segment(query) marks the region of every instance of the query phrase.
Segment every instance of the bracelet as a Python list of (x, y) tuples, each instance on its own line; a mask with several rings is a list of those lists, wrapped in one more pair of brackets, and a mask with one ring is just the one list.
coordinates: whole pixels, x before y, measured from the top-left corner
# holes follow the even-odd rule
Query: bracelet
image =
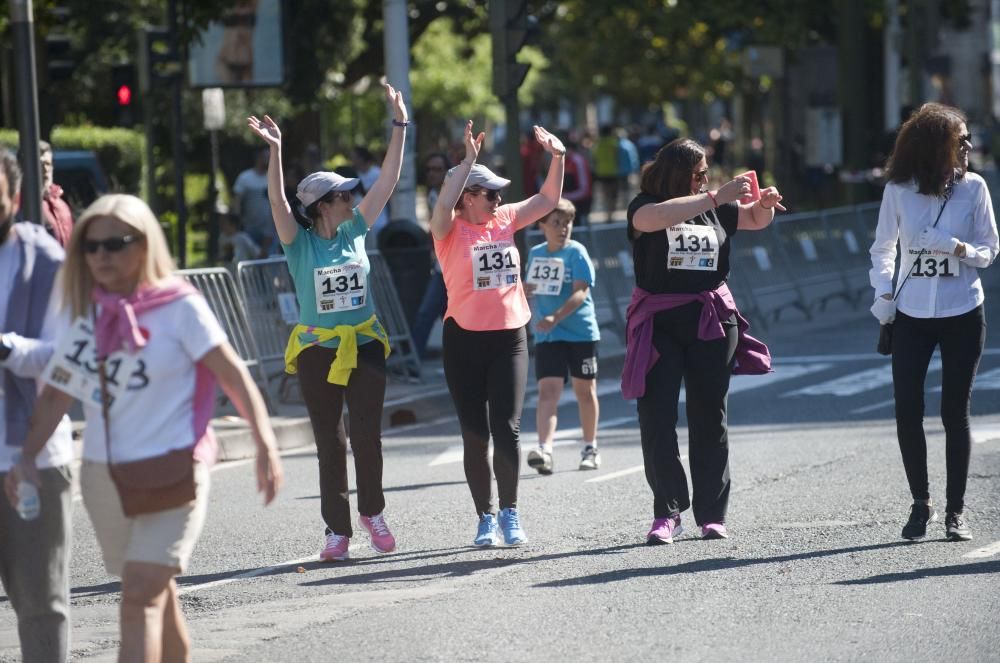
[(412, 122), (408, 120), (404, 121), (400, 121), (396, 119), (393, 119), (392, 122), (393, 125), (399, 127), (406, 127)]
[(710, 191), (706, 190), (706, 194), (712, 203), (713, 207), (714, 208), (718, 208), (718, 204), (716, 199), (714, 195)]

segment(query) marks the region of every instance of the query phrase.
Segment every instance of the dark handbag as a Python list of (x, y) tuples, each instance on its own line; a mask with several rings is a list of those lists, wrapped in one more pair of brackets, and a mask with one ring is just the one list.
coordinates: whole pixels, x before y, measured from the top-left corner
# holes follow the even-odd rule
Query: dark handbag
[(892, 354), (892, 343), (894, 324), (895, 323), (892, 322), (880, 325), (879, 337), (877, 344), (877, 352), (882, 355), (888, 356)]
[(110, 399), (107, 387), (104, 358), (98, 361), (101, 392), (102, 415), (104, 420), (107, 457), (109, 472), (118, 492), (125, 515), (131, 517), (173, 509), (194, 501), (196, 497), (193, 450), (189, 448), (174, 450), (160, 456), (124, 463), (113, 463), (111, 459), (110, 425), (109, 416)]
[[(880, 324), (879, 335), (876, 350), (881, 355), (888, 356), (892, 354), (892, 346), (894, 327), (894, 321), (886, 324)], [(924, 254), (924, 250), (921, 250), (913, 264), (903, 277), (895, 291), (892, 300), (896, 300), (909, 275), (917, 265)], [(946, 187), (944, 195), (944, 200), (938, 214), (932, 227), (936, 227), (946, 205), (950, 198), (954, 184), (954, 180)]]

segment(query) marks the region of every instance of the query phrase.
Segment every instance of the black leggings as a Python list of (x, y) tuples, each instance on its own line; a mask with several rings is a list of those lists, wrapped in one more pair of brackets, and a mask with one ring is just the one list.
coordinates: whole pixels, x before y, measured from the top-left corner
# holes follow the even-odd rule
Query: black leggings
[(351, 372), (347, 387), (328, 383), (327, 375), (338, 350), (315, 346), (305, 349), (298, 357), (298, 373), (300, 386), (312, 425), (317, 449), (320, 479), (321, 513), (329, 531), (348, 537), (352, 535), (347, 466), (347, 437), (342, 417), (345, 400), (349, 409), (350, 442), (354, 457), (357, 482), (358, 510), (361, 515), (373, 516), (382, 512), (385, 506), (382, 479), (383, 466), (381, 436), (381, 424), (386, 382), (384, 348), (381, 342), (373, 341), (358, 346), (357, 367)]
[(653, 342), (660, 356), (647, 375), (645, 393), (637, 402), (641, 442), (647, 481), (653, 492), (654, 518), (673, 517), (693, 505), (689, 496), (686, 476), (679, 452), (677, 431), (679, 391), (683, 380), (686, 391), (686, 409), (689, 432), (689, 462), (691, 470), (694, 518), (699, 525), (725, 522), (730, 488), (728, 448), (727, 401), (732, 364), (738, 339), (738, 330), (734, 317), (723, 323), (726, 337), (711, 341), (698, 340), (698, 327), (702, 304), (697, 302), (655, 314)]
[(940, 347), (942, 370), (941, 416), (946, 435), (947, 512), (963, 511), (971, 449), (971, 438), (969, 420), (972, 386), (984, 346), (986, 331), (984, 310), (981, 306), (963, 315), (940, 318), (915, 318), (897, 311), (893, 340), (892, 366), (898, 441), (913, 500), (929, 500), (926, 441), (923, 426), (925, 381), (930, 360), (936, 346)]
[(464, 445), (464, 469), (477, 514), (495, 513), (492, 501), (492, 483), (488, 452), (491, 433), (494, 445), (493, 471), (496, 477), (500, 509), (516, 507), (520, 463), (519, 430), (528, 374), (528, 354), (525, 328), (493, 331), (471, 331), (461, 328), (452, 317), (444, 322), (443, 337), (443, 365), (449, 390), (456, 407)]

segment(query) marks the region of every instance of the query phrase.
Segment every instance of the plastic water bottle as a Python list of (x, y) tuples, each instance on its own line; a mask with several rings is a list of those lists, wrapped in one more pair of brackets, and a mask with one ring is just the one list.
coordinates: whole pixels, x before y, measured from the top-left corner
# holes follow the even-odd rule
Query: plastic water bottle
[[(37, 487), (32, 483), (22, 478), (18, 483), (16, 491), (18, 500), (16, 510), (19, 516), (22, 520), (29, 521), (36, 519), (40, 513), (40, 498)], [(21, 459), (21, 454), (16, 454), (13, 460), (15, 465), (20, 463)]]

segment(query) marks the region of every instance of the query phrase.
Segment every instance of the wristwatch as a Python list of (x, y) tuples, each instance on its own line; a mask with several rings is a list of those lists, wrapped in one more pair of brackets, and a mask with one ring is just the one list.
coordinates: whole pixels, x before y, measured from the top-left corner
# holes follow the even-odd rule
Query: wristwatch
[(0, 361), (6, 361), (13, 349), (13, 346), (7, 341), (5, 333), (4, 335), (0, 335)]

